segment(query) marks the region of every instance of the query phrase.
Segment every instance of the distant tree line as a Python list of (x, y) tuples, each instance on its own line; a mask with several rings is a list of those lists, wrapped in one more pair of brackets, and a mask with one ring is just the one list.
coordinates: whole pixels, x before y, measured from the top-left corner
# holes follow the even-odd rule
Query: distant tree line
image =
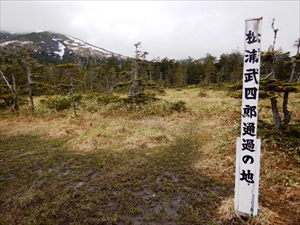
[[(1, 69), (11, 83), (13, 75), (20, 89), (29, 82), (25, 73), (30, 67), (32, 82), (44, 83), (48, 85), (56, 86), (70, 82), (66, 77), (68, 74), (72, 74), (74, 80), (73, 84), (75, 89), (82, 92), (91, 91), (106, 91), (111, 90), (116, 87), (120, 87), (133, 79), (137, 78), (134, 73), (136, 60), (132, 58), (121, 59), (115, 56), (100, 59), (91, 57), (77, 57), (67, 62), (60, 64), (55, 64), (50, 62), (46, 63), (42, 60), (40, 61), (29, 55), (29, 51), (25, 49), (18, 51), (0, 55), (1, 64)], [(210, 84), (223, 83), (234, 84), (241, 81), (243, 72), (243, 54), (236, 49), (230, 53), (220, 55), (218, 59), (210, 54), (206, 54), (204, 58), (200, 59), (194, 59), (190, 57), (185, 60), (177, 60), (165, 58), (161, 59), (157, 58), (150, 61), (143, 59), (139, 59), (139, 78), (145, 82), (153, 82), (165, 88), (184, 87), (188, 85)], [(299, 54), (295, 56), (291, 57), (289, 53), (283, 53), (280, 49), (275, 51), (270, 49), (262, 54), (261, 74), (268, 74), (271, 70), (275, 71), (276, 79), (283, 80), (289, 80), (293, 69), (295, 72), (293, 80), (299, 82), (299, 62)], [(66, 70), (66, 67), (69, 64), (74, 65)]]
[[(234, 50), (230, 53), (220, 55), (218, 59), (208, 53), (202, 59), (194, 59), (190, 57), (185, 60), (177, 60), (165, 58), (161, 59), (146, 60), (147, 52), (143, 52), (139, 49), (141, 42), (135, 44), (135, 57), (124, 59), (116, 56), (112, 56), (107, 58), (75, 56), (55, 63), (47, 62), (42, 58), (37, 58), (35, 53), (28, 48), (23, 47), (15, 48), (11, 46), (0, 49), (0, 70), (2, 78), (0, 82), (0, 98), (15, 111), (18, 107), (18, 96), (28, 95), (34, 112), (34, 101), (33, 96), (40, 95), (70, 95), (76, 115), (75, 93), (85, 93), (96, 92), (107, 94), (114, 92), (125, 93), (129, 95), (143, 93), (146, 89), (159, 90), (166, 88), (181, 88), (189, 86), (220, 84), (226, 83), (235, 91), (241, 90), (243, 71), (244, 56), (240, 51)], [(300, 76), (300, 38), (294, 42), (298, 53), (292, 57), (289, 52), (283, 52), (280, 48), (275, 51), (276, 32), (274, 42), (267, 51), (261, 53), (261, 66), (260, 70), (261, 76), (260, 98), (270, 98), (275, 125), (278, 130), (286, 129), (291, 119), (291, 114), (287, 108), (289, 92), (299, 92)], [(280, 115), (277, 98), (283, 95), (283, 119)], [(236, 96), (241, 98), (241, 92), (237, 92)]]

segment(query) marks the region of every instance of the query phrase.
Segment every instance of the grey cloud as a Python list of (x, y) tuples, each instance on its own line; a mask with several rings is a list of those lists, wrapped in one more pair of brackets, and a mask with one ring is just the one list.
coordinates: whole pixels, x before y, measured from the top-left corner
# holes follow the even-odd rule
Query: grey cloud
[(1, 29), (13, 32), (50, 31), (71, 35), (103, 48), (129, 56), (133, 55), (134, 48), (133, 44), (138, 41), (143, 42), (143, 50), (149, 52), (149, 59), (157, 57), (163, 58), (165, 57), (178, 59), (190, 56), (195, 58), (202, 57), (207, 53), (218, 56), (223, 53), (229, 53), (233, 50), (238, 48), (243, 52), (244, 24), (245, 19), (263, 16), (262, 49), (266, 50), (273, 40), (273, 34), (270, 26), (272, 17), (276, 17), (276, 26), (279, 30), (276, 48), (281, 47), (286, 51), (296, 52), (292, 47), (295, 40), (300, 37), (299, 32), (299, 1), (173, 1), (78, 1), (0, 1), (1, 11)]

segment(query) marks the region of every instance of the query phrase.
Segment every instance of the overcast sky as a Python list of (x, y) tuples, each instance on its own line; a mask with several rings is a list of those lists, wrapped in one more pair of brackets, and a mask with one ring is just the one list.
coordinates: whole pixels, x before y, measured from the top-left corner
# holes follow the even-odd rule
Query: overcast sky
[(293, 47), (294, 41), (300, 37), (300, 0), (288, 1), (284, 0), (278, 1), (174, 1), (33, 1), (16, 1), (0, 0), (1, 14), (1, 30), (12, 32), (25, 32), (50, 31), (70, 35), (102, 48), (128, 56), (134, 56), (134, 43), (142, 42), (141, 50), (150, 52), (146, 59), (150, 60), (156, 57), (174, 59), (181, 59), (189, 57), (198, 58), (204, 57), (208, 53), (218, 57), (223, 53), (229, 53), (237, 49), (244, 53), (245, 19), (263, 17), (262, 38), (262, 50), (266, 50), (273, 43), (273, 32), (271, 28), (272, 18), (276, 18), (274, 27), (279, 29), (276, 48), (280, 47), (285, 51), (291, 51), (291, 54), (295, 54), (297, 50)]

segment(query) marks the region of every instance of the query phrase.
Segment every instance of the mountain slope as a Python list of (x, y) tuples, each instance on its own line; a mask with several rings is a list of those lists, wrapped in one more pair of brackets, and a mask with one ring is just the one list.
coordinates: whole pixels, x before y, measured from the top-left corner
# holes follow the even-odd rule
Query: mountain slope
[(109, 51), (103, 48), (98, 47), (87, 43), (86, 42), (71, 36), (55, 33), (44, 31), (46, 32), (36, 32), (25, 34), (18, 34), (1, 31), (0, 36), (1, 37), (0, 44), (0, 48), (14, 47), (25, 47), (30, 50), (33, 51), (36, 56), (41, 55), (42, 58), (47, 58), (51, 57), (57, 60), (69, 61), (70, 58), (77, 57), (82, 57), (105, 58), (113, 56), (124, 59), (126, 57), (120, 54)]

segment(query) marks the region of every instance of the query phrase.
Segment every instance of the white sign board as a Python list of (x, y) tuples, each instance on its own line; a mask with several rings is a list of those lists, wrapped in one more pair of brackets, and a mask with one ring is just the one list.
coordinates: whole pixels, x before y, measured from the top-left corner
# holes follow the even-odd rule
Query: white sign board
[(262, 18), (250, 19), (245, 21), (245, 33), (244, 37), (245, 45), (244, 59), (243, 80), (242, 109), (241, 136), (237, 141), (236, 168), (235, 191), (235, 210), (243, 214), (256, 216), (258, 209), (258, 197), (259, 177), (260, 155), (260, 141), (257, 137), (258, 100), (259, 96), (260, 65), (261, 51), (261, 36)]

